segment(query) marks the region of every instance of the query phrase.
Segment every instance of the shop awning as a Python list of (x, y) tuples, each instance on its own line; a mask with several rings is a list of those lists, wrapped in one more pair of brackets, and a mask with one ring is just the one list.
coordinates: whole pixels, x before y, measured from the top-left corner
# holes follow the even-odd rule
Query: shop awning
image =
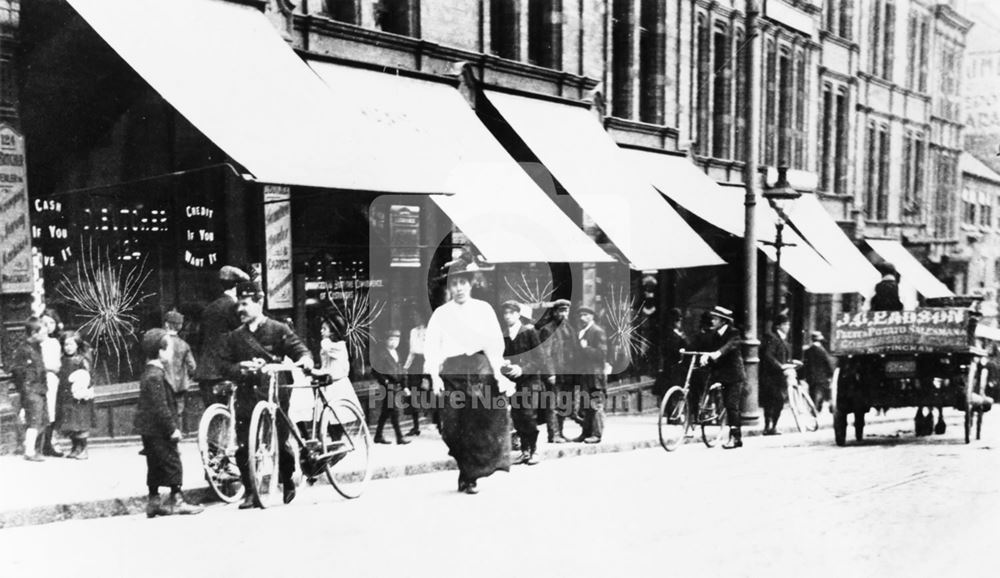
[(926, 298), (946, 297), (955, 295), (944, 284), (935, 277), (904, 247), (897, 241), (868, 239), (867, 242), (875, 252), (886, 261), (894, 266), (900, 275), (900, 293), (902, 294), (907, 287), (914, 289)]
[(289, 46), (259, 9), (221, 0), (67, 0), (88, 24), (155, 90), (201, 132), (261, 182), (330, 188), (393, 192), (432, 193), (445, 192), (436, 167), (423, 165), (401, 144), (398, 133), (375, 119), (332, 103), (330, 91)]
[[(735, 236), (743, 237), (745, 228), (744, 192), (742, 188), (721, 186), (692, 164), (687, 158), (633, 149), (621, 149), (636, 172), (646, 178), (662, 193), (701, 219)], [(838, 271), (787, 225), (783, 230), (782, 242), (791, 244), (782, 247), (780, 266), (809, 292), (821, 294), (852, 292), (860, 290), (850, 281), (850, 274)], [(777, 215), (767, 201), (759, 199), (755, 222), (758, 247), (773, 261), (778, 256), (773, 246), (766, 244), (775, 240)]]
[(872, 264), (863, 255), (826, 210), (818, 198), (811, 194), (805, 194), (794, 201), (786, 212), (793, 225), (812, 247), (830, 263), (844, 282), (851, 285), (855, 292), (866, 295), (871, 293), (881, 276)]
[(671, 269), (723, 264), (723, 262), (646, 181), (638, 178), (626, 164), (620, 150), (590, 111), (581, 107), (487, 90), (488, 99), (569, 194), (602, 230), (636, 269)]
[[(309, 64), (341, 102), (385, 124), (403, 128), (399, 133), (416, 158), (440, 171), (445, 190), (456, 193), (452, 196), (430, 195), (433, 200), (490, 262), (606, 262), (614, 260), (601, 249), (555, 205), (506, 151), (479, 120), (464, 97), (454, 87), (443, 83), (311, 60)], [(384, 171), (397, 170), (392, 166), (385, 166)]]

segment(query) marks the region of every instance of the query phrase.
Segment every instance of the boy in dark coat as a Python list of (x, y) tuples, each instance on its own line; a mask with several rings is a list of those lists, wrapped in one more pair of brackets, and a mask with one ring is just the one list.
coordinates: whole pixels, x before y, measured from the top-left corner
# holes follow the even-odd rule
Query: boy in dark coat
[[(153, 329), (145, 333), (140, 346), (148, 362), (140, 381), (140, 390), (134, 422), (136, 432), (141, 435), (147, 466), (147, 485), (149, 492), (146, 514), (150, 517), (179, 514), (183, 515), (200, 513), (203, 508), (185, 503), (181, 491), (183, 472), (178, 447), (181, 436), (174, 393), (166, 378), (165, 366), (173, 357), (173, 343), (164, 329)], [(171, 488), (170, 498), (162, 502), (158, 491), (161, 486)]]
[(773, 321), (771, 331), (764, 337), (761, 352), (761, 358), (758, 400), (764, 412), (764, 435), (779, 435), (776, 425), (784, 406), (784, 394), (786, 387), (784, 367), (790, 360), (790, 355), (786, 340), (790, 326), (789, 318), (782, 314), (778, 314)]
[(37, 453), (36, 443), (39, 431), (44, 429), (49, 423), (47, 408), (47, 372), (41, 352), (41, 342), (47, 337), (47, 333), (37, 318), (32, 317), (26, 321), (24, 327), (28, 339), (15, 352), (10, 365), (14, 381), (20, 396), (21, 406), (25, 413), (26, 430), (25, 434), (24, 459), (37, 462), (45, 460)]
[(385, 390), (374, 440), (376, 443), (389, 444), (383, 435), (385, 423), (390, 420), (396, 436), (397, 444), (402, 445), (408, 444), (409, 440), (405, 439), (402, 433), (400, 423), (400, 404), (402, 400), (401, 395), (409, 398), (410, 392), (405, 383), (405, 378), (397, 349), (400, 341), (400, 330), (393, 329), (388, 331), (385, 343), (373, 349), (372, 354), (372, 371), (378, 382)]
[(541, 389), (540, 375), (544, 370), (543, 356), (538, 333), (532, 324), (521, 323), (520, 306), (518, 302), (509, 299), (500, 306), (504, 322), (504, 365), (501, 372), (515, 383), (516, 389), (511, 401), (511, 415), (514, 428), (520, 439), (522, 453), (515, 463), (519, 464), (534, 465), (538, 463), (536, 457), (538, 432), (537, 417), (538, 402)]
[(594, 310), (589, 307), (579, 307), (578, 314), (580, 327), (577, 336), (576, 362), (580, 369), (580, 381), (583, 398), (583, 414), (582, 433), (575, 441), (591, 444), (598, 443), (602, 440), (604, 420), (604, 398), (607, 382), (605, 371), (608, 352), (606, 332), (594, 322)]

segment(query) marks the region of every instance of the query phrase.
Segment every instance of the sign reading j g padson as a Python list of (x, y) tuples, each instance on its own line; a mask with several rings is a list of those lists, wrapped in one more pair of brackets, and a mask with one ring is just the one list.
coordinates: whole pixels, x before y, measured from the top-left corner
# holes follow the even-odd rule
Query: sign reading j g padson
[(24, 138), (9, 125), (0, 124), (0, 290), (4, 293), (31, 293), (33, 289), (32, 272), (31, 231), (29, 221), (29, 207), (27, 187)]
[(949, 352), (968, 351), (974, 329), (971, 311), (963, 308), (926, 308), (909, 311), (880, 311), (843, 314), (836, 322), (833, 334), (832, 351), (837, 354), (871, 354), (894, 353)]

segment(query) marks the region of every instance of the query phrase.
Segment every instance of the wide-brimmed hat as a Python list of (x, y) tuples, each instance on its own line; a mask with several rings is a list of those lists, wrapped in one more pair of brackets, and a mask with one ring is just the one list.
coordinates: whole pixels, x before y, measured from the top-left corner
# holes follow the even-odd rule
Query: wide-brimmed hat
[(465, 277), (469, 278), (473, 277), (478, 273), (490, 271), (494, 271), (494, 266), (489, 264), (480, 255), (474, 254), (470, 251), (463, 251), (459, 257), (445, 264), (442, 268), (438, 279), (443, 280), (458, 277)]
[(721, 318), (731, 323), (734, 322), (733, 311), (724, 307), (716, 306), (707, 313), (713, 317)]

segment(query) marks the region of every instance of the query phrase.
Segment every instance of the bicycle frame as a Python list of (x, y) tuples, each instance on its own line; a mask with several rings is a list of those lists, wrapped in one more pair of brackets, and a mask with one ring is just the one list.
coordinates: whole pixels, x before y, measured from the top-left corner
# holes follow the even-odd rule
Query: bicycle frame
[[(709, 384), (707, 379), (697, 402), (697, 406), (692, 406), (690, 398), (691, 380), (698, 358), (703, 355), (707, 355), (707, 352), (696, 352), (680, 351), (681, 357), (689, 356), (690, 360), (687, 371), (685, 380), (682, 388), (685, 398), (688, 402), (688, 411), (693, 412), (695, 407), (699, 410), (705, 406), (709, 399), (709, 395), (715, 384)], [(699, 425), (704, 421), (696, 418), (693, 422)]]

